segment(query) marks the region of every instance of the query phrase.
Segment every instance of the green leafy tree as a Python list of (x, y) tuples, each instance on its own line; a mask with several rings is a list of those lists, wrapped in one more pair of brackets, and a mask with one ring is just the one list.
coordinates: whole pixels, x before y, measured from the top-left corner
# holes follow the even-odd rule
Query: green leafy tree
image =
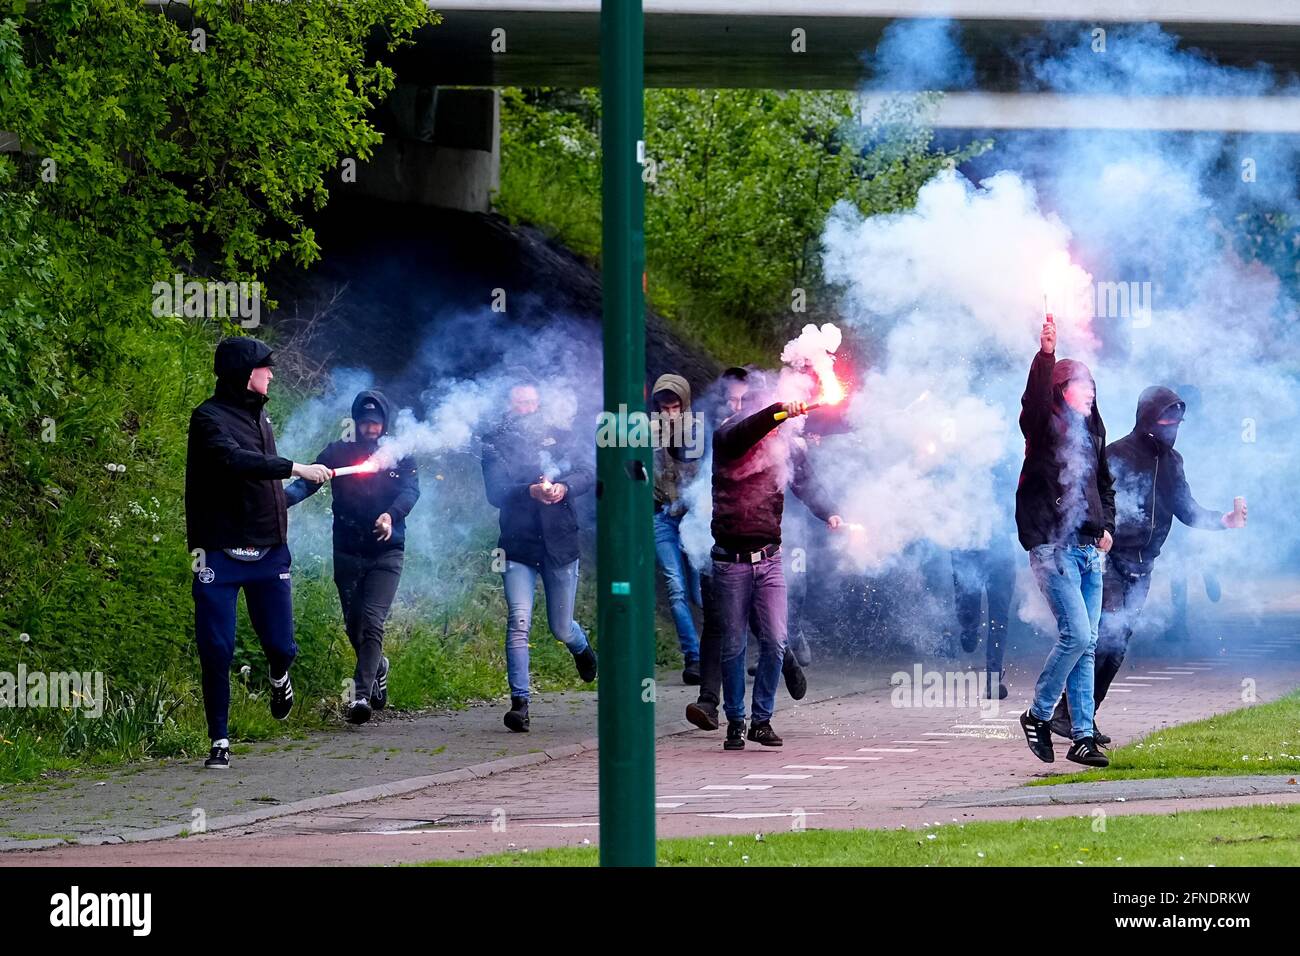
[[(989, 144), (981, 141), (954, 152), (934, 149), (929, 119), (938, 95), (899, 98), (865, 121), (858, 115), (859, 99), (848, 92), (654, 89), (646, 92), (646, 234), (650, 301), (706, 346), (730, 359), (755, 358), (772, 348), (799, 318), (789, 312), (793, 289), (802, 288), (812, 303), (822, 289), (820, 235), (833, 204), (847, 200), (869, 215), (909, 207), (921, 185), (939, 170), (985, 151)], [(593, 90), (580, 93), (508, 90), (503, 105), (501, 210), (513, 218), (536, 223), (594, 259), (599, 255), (600, 205), (599, 99)]]
[(0, 19), (0, 132), (10, 145), (0, 157), (0, 554), (0, 660), (11, 660), (17, 634), (28, 634), (27, 651), (48, 668), (104, 669), (111, 687), (121, 690), (188, 660), (192, 647), (182, 496), (187, 415), (211, 388), (211, 342), (238, 326), (154, 314), (152, 284), (181, 275), (255, 281), (276, 260), (311, 264), (320, 252), (305, 216), (323, 205), (343, 159), (366, 160), (381, 138), (367, 117), (395, 83), (384, 56), (435, 17), (421, 0), (270, 3), (216, 0), (151, 7), (136, 0), (62, 0), (18, 5)]

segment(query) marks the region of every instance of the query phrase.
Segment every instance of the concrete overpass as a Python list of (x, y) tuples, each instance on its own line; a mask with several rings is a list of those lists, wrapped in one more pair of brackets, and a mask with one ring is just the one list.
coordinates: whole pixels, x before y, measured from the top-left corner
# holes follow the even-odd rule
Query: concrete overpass
[[(861, 54), (876, 48), (886, 27), (897, 19), (950, 18), (960, 23), (963, 45), (974, 62), (978, 90), (1001, 92), (1020, 91), (1019, 64), (1009, 52), (1044, 35), (1046, 28), (1067, 23), (1108, 27), (1128, 23), (1155, 22), (1182, 39), (1184, 46), (1201, 49), (1226, 65), (1272, 64), (1283, 72), (1300, 72), (1300, 0), (645, 0), (645, 74), (647, 86), (857, 89), (866, 77)], [(495, 86), (594, 86), (598, 84), (599, 0), (430, 0), (444, 22), (420, 34), (417, 47), (396, 60), (405, 76), (432, 83)], [(806, 53), (791, 50), (792, 30), (804, 30)]]
[[(946, 92), (933, 125), (955, 130), (1072, 129), (1135, 129), (1300, 134), (1300, 96), (1091, 96), (1027, 90), (1017, 53), (1067, 25), (1112, 27), (1155, 21), (1182, 42), (1229, 66), (1250, 67), (1266, 62), (1281, 74), (1300, 73), (1300, 0), (645, 0), (645, 84), (652, 87), (724, 87), (860, 89), (869, 78), (863, 55), (876, 49), (887, 27), (899, 19), (950, 18), (959, 22), (961, 44), (973, 67), (974, 87)], [(388, 57), (402, 84), (394, 108), (395, 134), (376, 157), (367, 188), (388, 198), (483, 209), (496, 182), (497, 107), (494, 99), (448, 98), (448, 87), (552, 86), (587, 87), (599, 85), (599, 0), (430, 0), (443, 22), (418, 34), (414, 45)], [(878, 97), (910, 88), (876, 82), (871, 96)], [(412, 103), (427, 111), (410, 113)]]
[[(1248, 68), (1264, 62), (1283, 75), (1300, 74), (1300, 0), (645, 0), (645, 79), (648, 87), (861, 89), (869, 75), (862, 55), (875, 50), (888, 26), (900, 19), (945, 18), (955, 20), (975, 77), (971, 87), (947, 92), (933, 121), (936, 128), (956, 130), (1077, 129), (1139, 129), (1300, 135), (1300, 96), (1093, 96), (1026, 90), (1017, 52), (1067, 25), (1110, 28), (1151, 21), (1221, 64)], [(412, 46), (382, 56), (397, 69), (399, 87), (378, 119), (387, 136), (359, 187), (379, 197), (466, 209), (486, 209), (498, 179), (499, 106), (493, 88), (504, 86), (598, 86), (600, 0), (429, 0), (443, 22), (418, 33)], [(872, 96), (908, 91), (909, 87), (876, 83)], [(184, 4), (167, 4), (169, 16), (189, 17)], [(801, 31), (802, 48), (796, 50), (795, 31)]]

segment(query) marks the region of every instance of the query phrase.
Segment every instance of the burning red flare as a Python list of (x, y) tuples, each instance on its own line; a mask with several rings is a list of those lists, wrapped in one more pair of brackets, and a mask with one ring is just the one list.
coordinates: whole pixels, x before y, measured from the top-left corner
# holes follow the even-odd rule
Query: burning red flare
[(368, 474), (372, 474), (377, 473), (380, 469), (379, 463), (372, 458), (358, 464), (338, 468), (332, 470), (332, 477), (336, 478), (349, 475)]

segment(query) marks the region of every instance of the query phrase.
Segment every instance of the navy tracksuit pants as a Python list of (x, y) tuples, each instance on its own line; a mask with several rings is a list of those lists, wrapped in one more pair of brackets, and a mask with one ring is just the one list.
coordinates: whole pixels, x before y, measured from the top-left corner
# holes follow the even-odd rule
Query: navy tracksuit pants
[(269, 548), (259, 561), (238, 561), (219, 550), (207, 552), (205, 566), (194, 574), (195, 631), (202, 672), (202, 684), (209, 737), (213, 740), (228, 738), (228, 717), (230, 698), (229, 674), (235, 651), (236, 611), (238, 592), (243, 589), (252, 626), (259, 638), (273, 677), (278, 678), (286, 673), (297, 653), (294, 634), (290, 572), (291, 556), (286, 544)]

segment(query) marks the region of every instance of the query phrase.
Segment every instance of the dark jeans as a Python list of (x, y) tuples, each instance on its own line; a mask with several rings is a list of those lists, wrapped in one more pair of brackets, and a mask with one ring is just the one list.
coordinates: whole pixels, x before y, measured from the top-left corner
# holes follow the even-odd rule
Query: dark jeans
[[(1004, 648), (1016, 578), (1016, 561), (1014, 552), (1008, 547), (975, 550), (955, 550), (951, 552), (956, 610), (959, 628), (965, 645), (977, 644), (986, 618), (988, 627), (986, 647), (986, 670), (992, 675), (1001, 675), (1003, 668)], [(987, 617), (982, 617), (982, 603), (987, 600)]]
[(811, 663), (811, 653), (803, 625), (803, 610), (807, 595), (808, 570), (806, 566), (799, 570), (787, 566), (785, 570), (787, 586), (788, 620), (788, 639), (787, 666), (792, 666), (796, 661), (799, 667), (808, 667)]
[(404, 550), (395, 547), (374, 556), (364, 556), (334, 551), (334, 580), (339, 594), (346, 632), (357, 656), (353, 691), (355, 698), (371, 698), (374, 694), (378, 671), (382, 658), (384, 626), (397, 590), (404, 559)]
[(722, 672), (722, 632), (717, 619), (717, 603), (712, 596), (713, 574), (702, 574), (700, 578), (702, 602), (702, 626), (699, 646), (701, 679), (698, 699), (699, 703), (716, 709), (721, 702)]
[(192, 591), (195, 607), (195, 632), (202, 673), (202, 686), (209, 737), (213, 741), (228, 738), (228, 721), (230, 697), (229, 673), (235, 650), (236, 610), (239, 591), (243, 588), (251, 624), (261, 643), (272, 676), (277, 679), (285, 674), (297, 653), (294, 631), (290, 574), (291, 556), (287, 545), (272, 547), (259, 561), (245, 562), (232, 559), (219, 549), (206, 552), (204, 567), (194, 574)]
[[(1139, 616), (1147, 598), (1150, 584), (1150, 574), (1132, 574), (1119, 570), (1114, 561), (1108, 561), (1103, 577), (1102, 613), (1095, 659), (1094, 688), (1094, 710), (1100, 707), (1112, 682), (1121, 668)], [(1068, 704), (1063, 696), (1054, 714), (1069, 717)]]
[(751, 716), (756, 724), (772, 718), (787, 645), (787, 592), (780, 552), (757, 563), (738, 563), (716, 560), (712, 563), (712, 602), (716, 605), (717, 623), (722, 636), (722, 667), (725, 711), (729, 721), (745, 718), (745, 667), (747, 630), (752, 627), (760, 645), (753, 690)]

